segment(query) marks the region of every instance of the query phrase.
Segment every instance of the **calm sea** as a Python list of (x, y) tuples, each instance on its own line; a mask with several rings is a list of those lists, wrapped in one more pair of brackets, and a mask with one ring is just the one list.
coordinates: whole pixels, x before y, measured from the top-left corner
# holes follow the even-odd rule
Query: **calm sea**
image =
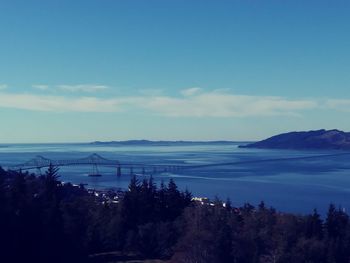
[[(130, 146), (81, 144), (13, 144), (0, 146), (0, 165), (5, 167), (15, 164), (23, 163), (39, 155), (55, 160), (66, 159), (77, 159), (96, 153), (108, 159), (117, 160), (123, 163), (167, 164), (176, 165), (210, 165), (195, 169), (172, 172), (166, 172), (154, 175), (155, 181), (159, 183), (173, 178), (181, 189), (189, 189), (194, 196), (219, 197), (225, 200), (228, 196), (234, 205), (241, 205), (246, 202), (257, 204), (263, 199), (267, 205), (275, 207), (279, 210), (300, 213), (309, 213), (316, 207), (323, 215), (331, 202), (345, 209), (350, 212), (350, 153), (335, 151), (301, 151), (246, 149), (238, 148), (238, 144), (233, 143), (221, 144), (212, 144), (159, 146), (134, 145)], [(125, 170), (119, 179), (116, 175), (116, 168), (99, 167), (102, 177), (88, 177), (93, 167), (87, 166), (75, 166), (73, 167), (61, 167), (60, 172), (61, 180), (78, 184), (83, 183), (92, 188), (126, 188), (130, 178), (130, 172)], [(141, 171), (133, 170), (142, 180)]]

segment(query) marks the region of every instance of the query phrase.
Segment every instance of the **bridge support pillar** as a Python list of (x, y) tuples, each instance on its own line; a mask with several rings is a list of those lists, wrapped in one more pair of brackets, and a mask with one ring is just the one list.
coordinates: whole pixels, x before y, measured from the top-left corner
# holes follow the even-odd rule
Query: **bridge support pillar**
[(98, 168), (97, 163), (93, 163), (92, 166), (92, 171), (90, 175), (89, 173), (89, 176), (96, 177), (102, 176), (101, 175), (99, 172)]
[(121, 166), (119, 166), (121, 165), (117, 166), (117, 176), (120, 177), (121, 177)]

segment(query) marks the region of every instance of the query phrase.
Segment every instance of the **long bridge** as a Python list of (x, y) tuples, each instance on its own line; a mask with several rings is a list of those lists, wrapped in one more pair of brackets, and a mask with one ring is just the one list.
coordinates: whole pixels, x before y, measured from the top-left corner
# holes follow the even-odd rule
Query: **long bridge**
[(59, 167), (66, 166), (78, 166), (87, 165), (92, 166), (92, 171), (91, 176), (100, 176), (98, 169), (98, 166), (107, 166), (116, 168), (117, 177), (122, 175), (122, 171), (129, 170), (130, 174), (134, 174), (134, 170), (141, 174), (157, 174), (167, 172), (177, 172), (182, 170), (195, 169), (205, 169), (210, 167), (238, 165), (243, 165), (257, 163), (268, 163), (272, 164), (277, 162), (294, 161), (317, 159), (326, 159), (331, 157), (346, 156), (350, 155), (350, 152), (339, 152), (341, 153), (312, 155), (292, 157), (264, 159), (250, 160), (240, 160), (232, 162), (218, 163), (213, 163), (194, 165), (185, 164), (181, 165), (157, 164), (129, 163), (122, 163), (117, 160), (109, 160), (95, 153), (84, 158), (76, 159), (52, 160), (42, 156), (38, 156), (24, 163), (10, 166), (6, 168), (16, 171), (27, 171), (36, 169), (39, 174), (41, 174), (41, 169), (46, 168), (52, 165)]
[(41, 175), (41, 169), (47, 168), (51, 165), (58, 167), (71, 166), (82, 166), (87, 165), (92, 166), (92, 172), (89, 176), (98, 176), (102, 175), (99, 173), (98, 166), (116, 167), (117, 176), (122, 176), (122, 170), (128, 169), (130, 172), (130, 174), (134, 174), (134, 171), (138, 170), (141, 174), (153, 174), (166, 172), (177, 171), (183, 168), (184, 166), (175, 165), (159, 164), (128, 163), (122, 163), (117, 160), (110, 160), (103, 157), (95, 153), (84, 158), (74, 159), (69, 159), (57, 160), (49, 159), (39, 155), (32, 159), (24, 163), (10, 166), (8, 166), (8, 169), (18, 171), (38, 170), (36, 171)]

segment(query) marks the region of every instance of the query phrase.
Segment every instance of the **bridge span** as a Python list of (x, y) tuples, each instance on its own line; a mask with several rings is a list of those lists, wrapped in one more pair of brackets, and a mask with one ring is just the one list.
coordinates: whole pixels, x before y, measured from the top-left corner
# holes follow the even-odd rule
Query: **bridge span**
[(234, 166), (254, 164), (263, 164), (272, 165), (279, 162), (298, 161), (302, 161), (314, 159), (320, 159), (318, 160), (341, 156), (350, 156), (350, 152), (342, 152), (340, 153), (324, 154), (303, 156), (274, 158), (265, 159), (240, 160), (222, 163), (213, 163), (193, 165), (186, 164), (180, 165), (158, 164), (134, 163), (123, 163), (116, 160), (109, 160), (95, 153), (84, 158), (76, 159), (54, 160), (46, 158), (42, 156), (38, 156), (24, 163), (6, 167), (9, 169), (17, 171), (35, 170), (36, 169), (40, 175), (42, 168), (46, 168), (50, 166), (50, 164), (58, 167), (67, 166), (77, 166), (88, 165), (92, 166), (92, 172), (90, 175), (99, 177), (98, 166), (104, 166), (115, 167), (117, 176), (121, 176), (122, 172), (129, 171), (130, 174), (134, 174), (134, 172), (138, 172), (140, 174), (157, 174), (165, 172), (176, 172), (184, 170), (197, 169), (206, 169), (211, 167), (226, 166)]
[(69, 159), (57, 160), (49, 159), (39, 155), (32, 159), (24, 163), (8, 166), (8, 169), (17, 171), (21, 171), (36, 170), (41, 175), (41, 168), (47, 168), (51, 165), (58, 167), (71, 166), (86, 166), (84, 165), (92, 166), (92, 171), (91, 176), (100, 176), (98, 168), (99, 166), (110, 167), (115, 167), (117, 176), (121, 176), (123, 170), (127, 169), (131, 172), (129, 173), (133, 175), (136, 170), (143, 174), (153, 174), (166, 172), (177, 171), (183, 168), (184, 166), (175, 165), (159, 164), (129, 163), (122, 163), (117, 160), (110, 160), (103, 157), (95, 153), (84, 158), (74, 159)]

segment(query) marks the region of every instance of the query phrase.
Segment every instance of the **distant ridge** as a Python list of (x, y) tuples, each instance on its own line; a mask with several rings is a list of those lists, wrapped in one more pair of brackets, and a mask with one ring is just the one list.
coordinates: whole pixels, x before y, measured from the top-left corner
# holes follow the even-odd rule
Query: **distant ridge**
[(257, 142), (245, 145), (238, 146), (244, 148), (255, 148), (278, 149), (329, 149), (350, 150), (350, 133), (334, 129), (332, 130), (326, 130), (322, 129), (322, 130), (309, 131), (293, 132), (286, 133), (274, 136), (264, 140)]
[(161, 141), (141, 140), (128, 140), (124, 141), (110, 141), (106, 142), (96, 141), (91, 143), (91, 144), (98, 145), (118, 145), (122, 146), (125, 145), (130, 146), (134, 145), (141, 146), (139, 145), (150, 146), (157, 146), (178, 145), (192, 145), (213, 144), (234, 144), (241, 143), (243, 142), (227, 141), (222, 140), (218, 141), (181, 141), (183, 140), (175, 141)]

